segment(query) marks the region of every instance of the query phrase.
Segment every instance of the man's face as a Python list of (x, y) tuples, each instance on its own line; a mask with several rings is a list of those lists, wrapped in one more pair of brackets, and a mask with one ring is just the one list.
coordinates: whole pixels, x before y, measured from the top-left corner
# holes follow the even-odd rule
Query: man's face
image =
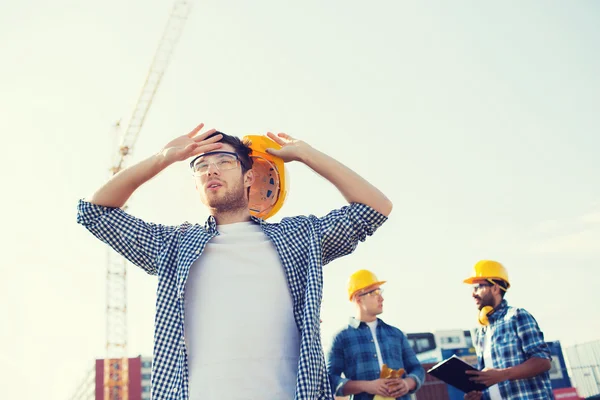
[(357, 301), (359, 305), (363, 312), (369, 315), (380, 315), (383, 311), (383, 301), (384, 299), (382, 295), (383, 291), (379, 286), (375, 286), (362, 290), (357, 296)]
[[(240, 162), (229, 154), (217, 153), (210, 154), (196, 161), (196, 166), (200, 161), (206, 168), (199, 172), (195, 176), (196, 188), (200, 195), (202, 203), (218, 212), (226, 212), (233, 211), (248, 207), (247, 188), (253, 183), (253, 174), (251, 170), (243, 174)], [(226, 152), (235, 153), (234, 148), (228, 144), (224, 144), (219, 151)]]
[(472, 288), (472, 296), (479, 310), (486, 306), (495, 306), (494, 297), (494, 285), (485, 279), (474, 281)]

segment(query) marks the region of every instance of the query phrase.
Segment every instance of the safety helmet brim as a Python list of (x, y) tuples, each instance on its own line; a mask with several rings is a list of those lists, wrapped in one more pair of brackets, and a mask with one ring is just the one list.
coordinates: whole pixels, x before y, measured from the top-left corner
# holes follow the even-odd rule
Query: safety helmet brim
[(467, 284), (473, 284), (477, 282), (478, 281), (491, 279), (492, 280), (499, 280), (505, 282), (507, 286), (507, 290), (510, 286), (510, 283), (505, 280), (504, 278), (496, 276), (476, 276), (474, 277), (470, 277), (464, 280), (463, 282)]
[(348, 296), (351, 301), (355, 295), (359, 292), (367, 290), (373, 287), (382, 285), (386, 283), (387, 281), (383, 280), (385, 281), (378, 281), (370, 284), (364, 287), (360, 288), (358, 288)]

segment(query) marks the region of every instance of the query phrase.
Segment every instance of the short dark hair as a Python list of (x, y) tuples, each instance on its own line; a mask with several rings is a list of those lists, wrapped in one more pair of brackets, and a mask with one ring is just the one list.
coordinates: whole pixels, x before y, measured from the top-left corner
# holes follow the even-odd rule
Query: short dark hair
[(498, 279), (493, 279), (492, 281), (501, 288), (500, 291), (501, 297), (504, 298), (508, 285), (504, 280)]
[(242, 172), (244, 173), (251, 169), (253, 165), (253, 160), (251, 156), (252, 150), (250, 147), (250, 142), (246, 140), (243, 141), (239, 138), (235, 136), (229, 135), (219, 131), (216, 132), (207, 137), (207, 139), (215, 136), (220, 134), (223, 136), (219, 141), (219, 143), (229, 144), (233, 147), (235, 152), (238, 156), (242, 168)]

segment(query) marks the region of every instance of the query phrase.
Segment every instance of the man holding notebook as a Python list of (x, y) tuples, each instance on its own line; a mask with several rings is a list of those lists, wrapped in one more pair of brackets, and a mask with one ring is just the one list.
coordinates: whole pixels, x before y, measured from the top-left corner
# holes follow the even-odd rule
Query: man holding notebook
[(425, 376), (425, 371), (419, 362), (404, 333), (399, 329), (387, 324), (377, 317), (383, 310), (382, 286), (386, 281), (379, 281), (371, 271), (359, 270), (350, 277), (348, 284), (349, 299), (356, 305), (356, 318), (351, 318), (349, 325), (342, 330), (335, 336), (328, 358), (327, 366), (331, 384), (336, 396), (345, 396), (352, 395), (353, 400), (407, 399), (422, 386)]
[(477, 353), (479, 371), (467, 371), (472, 381), (483, 384), (488, 387), (483, 392), (473, 391), (465, 394), (465, 399), (470, 400), (487, 399), (491, 400), (512, 399), (545, 400), (554, 398), (548, 371), (551, 367), (550, 351), (544, 340), (543, 334), (533, 316), (522, 308), (509, 307), (504, 297), (510, 286), (507, 272), (503, 265), (495, 261), (483, 260), (474, 265), (473, 275), (463, 281), (472, 285), (472, 295), (479, 310), (479, 321), (481, 326), (474, 336), (474, 343)]

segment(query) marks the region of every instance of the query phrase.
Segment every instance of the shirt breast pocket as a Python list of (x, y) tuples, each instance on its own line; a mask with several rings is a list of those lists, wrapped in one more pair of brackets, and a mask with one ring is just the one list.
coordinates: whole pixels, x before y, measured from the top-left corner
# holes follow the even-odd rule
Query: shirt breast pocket
[(384, 344), (381, 348), (383, 358), (388, 367), (394, 369), (404, 368), (403, 356), (403, 349), (401, 345), (401, 338), (395, 337), (394, 336), (393, 340), (386, 340)]
[(492, 350), (496, 355), (495, 359), (500, 360), (502, 365), (497, 367), (505, 368), (517, 365), (523, 362), (524, 360), (522, 355), (519, 337), (515, 334), (511, 332), (507, 332), (495, 337)]
[(503, 346), (516, 345), (518, 341), (518, 337), (514, 334), (509, 332), (498, 335), (496, 338), (496, 343)]

